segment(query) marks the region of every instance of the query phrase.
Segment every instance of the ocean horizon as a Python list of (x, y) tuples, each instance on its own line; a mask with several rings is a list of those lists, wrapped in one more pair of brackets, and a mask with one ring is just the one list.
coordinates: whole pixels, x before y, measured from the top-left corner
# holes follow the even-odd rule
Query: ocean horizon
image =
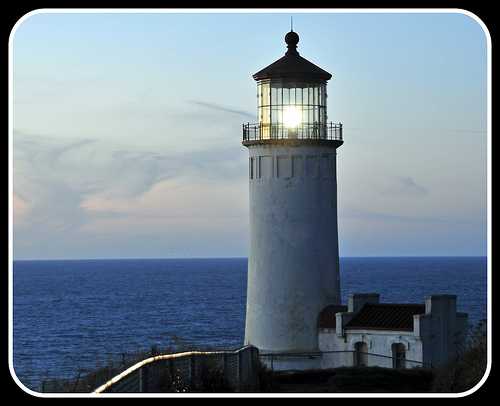
[[(12, 262), (21, 261), (91, 261), (124, 260), (179, 260), (202, 259), (244, 259), (248, 260), (248, 256), (217, 256), (215, 257), (118, 257), (103, 257), (81, 258), (73, 258), (75, 257), (67, 258), (14, 258)], [(487, 258), (487, 255), (349, 255), (347, 256), (339, 256), (339, 258)]]

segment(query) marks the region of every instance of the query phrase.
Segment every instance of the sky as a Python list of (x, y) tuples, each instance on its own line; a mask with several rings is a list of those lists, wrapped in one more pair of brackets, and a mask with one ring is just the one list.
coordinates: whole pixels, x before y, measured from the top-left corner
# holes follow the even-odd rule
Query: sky
[(299, 54), (334, 75), (328, 83), (328, 120), (343, 123), (344, 144), (337, 152), (338, 207), (340, 256), (487, 255), (489, 123), (488, 110), (488, 59), (489, 35), (472, 15), (452, 10), (445, 13), (359, 13), (324, 10), (317, 12), (286, 10), (279, 12), (150, 12), (146, 13), (60, 12), (44, 10), (22, 17), (10, 35), (10, 151), (12, 248), (14, 259), (246, 257), (248, 253), (249, 214), (248, 205), (248, 151), (242, 144), (242, 123), (257, 122), (256, 84), (251, 75), (285, 55), (284, 38), (293, 15), (293, 29), (300, 35)]

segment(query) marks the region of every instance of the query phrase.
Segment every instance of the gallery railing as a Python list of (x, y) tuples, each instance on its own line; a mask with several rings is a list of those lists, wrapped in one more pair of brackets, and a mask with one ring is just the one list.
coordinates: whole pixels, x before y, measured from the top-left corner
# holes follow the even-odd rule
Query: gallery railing
[(264, 124), (260, 123), (256, 124), (243, 124), (243, 142), (252, 141), (270, 140), (281, 139), (308, 139), (317, 140), (342, 141), (342, 123), (330, 123), (325, 124), (313, 123), (306, 123), (291, 127), (287, 126), (282, 123), (272, 124)]

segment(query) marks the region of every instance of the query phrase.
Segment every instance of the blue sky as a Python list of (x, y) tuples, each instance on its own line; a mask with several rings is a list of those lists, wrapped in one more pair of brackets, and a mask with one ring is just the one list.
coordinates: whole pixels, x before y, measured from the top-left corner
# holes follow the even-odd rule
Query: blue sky
[(344, 123), (344, 144), (338, 151), (339, 246), (341, 256), (414, 255), (486, 255), (487, 245), (487, 158), (488, 154), (487, 59), (488, 36), (475, 18), (463, 13), (346, 13), (332, 12), (310, 13), (285, 10), (281, 13), (246, 12), (242, 13), (68, 13), (44, 11), (31, 14), (16, 25), (10, 37), (12, 77), (12, 150), (13, 252), (16, 259), (179, 257), (243, 257), (248, 255), (248, 150), (241, 145), (241, 123), (256, 121), (256, 84), (251, 75), (284, 55), (286, 45), (283, 40), (293, 15), (301, 55), (334, 75), (328, 84), (328, 120)]

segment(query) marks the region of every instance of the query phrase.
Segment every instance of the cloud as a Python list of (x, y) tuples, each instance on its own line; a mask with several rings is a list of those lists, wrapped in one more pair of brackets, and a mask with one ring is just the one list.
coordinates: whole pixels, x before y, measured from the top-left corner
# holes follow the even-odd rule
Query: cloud
[[(115, 194), (131, 197), (145, 193), (155, 182), (175, 173), (175, 166), (166, 156), (150, 151), (143, 151), (128, 149), (118, 144), (102, 142), (94, 139), (75, 139), (59, 137), (25, 137), (16, 135), (14, 145), (14, 168), (15, 178), (22, 177), (28, 182), (33, 184), (42, 183), (51, 183), (65, 186), (72, 190), (82, 193), (93, 193), (108, 190)], [(19, 182), (15, 182), (18, 190), (25, 189)]]
[(251, 119), (255, 119), (255, 114), (250, 113), (245, 111), (231, 109), (226, 107), (221, 106), (211, 103), (196, 101), (192, 100), (191, 103), (199, 105), (205, 107), (213, 109), (227, 112), (239, 115), (242, 115)]
[(348, 208), (339, 212), (339, 218), (351, 219), (368, 220), (383, 222), (414, 223), (450, 224), (486, 224), (485, 220), (470, 219), (472, 220), (464, 219), (423, 217), (409, 216), (396, 215), (354, 208)]
[[(119, 251), (119, 241), (125, 241), (133, 248), (133, 239), (137, 241), (137, 256), (142, 256), (146, 241), (162, 241), (161, 247), (189, 247), (198, 245), (197, 239), (220, 235), (233, 235), (236, 230), (246, 229), (247, 203), (245, 199), (247, 167), (246, 151), (239, 143), (221, 148), (219, 144), (208, 149), (177, 152), (166, 147), (153, 151), (87, 138), (44, 137), (18, 133), (14, 137), (14, 247), (21, 257), (37, 251), (37, 256), (65, 256), (74, 251), (73, 257), (80, 257), (86, 248), (98, 249), (97, 241)], [(131, 253), (118, 252), (114, 257)], [(54, 253), (57, 248), (65, 254)]]
[(18, 196), (13, 195), (13, 226), (19, 229), (22, 229), (25, 225), (23, 221), (24, 216), (30, 211), (30, 207), (26, 201)]
[(394, 197), (399, 196), (403, 196), (424, 197), (430, 195), (426, 187), (422, 185), (415, 183), (412, 178), (408, 177), (396, 177), (397, 184), (384, 189), (380, 193), (380, 195), (385, 196)]
[(116, 144), (100, 142), (94, 139), (75, 139), (28, 136), (17, 133), (14, 137), (14, 194), (16, 205), (13, 209), (17, 224), (22, 224), (24, 228), (52, 230), (73, 228), (89, 217), (82, 203), (91, 196), (104, 196), (115, 199), (132, 200), (141, 196), (149, 190), (157, 183), (168, 178), (178, 176), (177, 166), (173, 160), (154, 152), (130, 150)]
[(353, 208), (350, 208), (343, 210), (339, 213), (339, 217), (346, 218), (358, 219), (369, 220), (384, 221), (395, 222), (410, 222), (414, 223), (427, 222), (433, 222), (437, 220), (432, 219), (416, 217), (395, 215), (389, 214), (370, 211), (361, 209)]

